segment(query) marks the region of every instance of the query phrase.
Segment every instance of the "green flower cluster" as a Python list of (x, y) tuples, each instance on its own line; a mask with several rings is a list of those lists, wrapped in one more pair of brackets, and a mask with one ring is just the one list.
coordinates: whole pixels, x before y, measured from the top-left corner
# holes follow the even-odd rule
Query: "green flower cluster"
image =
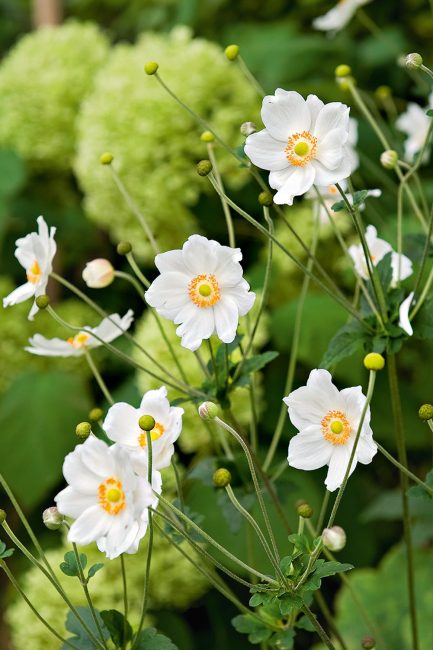
[[(208, 590), (208, 582), (179, 551), (156, 531), (152, 556), (152, 567), (149, 596), (150, 608), (176, 608), (182, 610), (187, 608)], [(6, 612), (5, 618), (10, 630), (13, 650), (43, 650), (57, 646), (53, 636), (36, 618), (25, 602), (18, 596), (10, 605)], [(96, 563), (104, 562), (104, 567), (90, 580), (89, 587), (96, 609), (116, 609), (122, 612), (123, 604), (122, 580), (119, 561), (107, 561), (93, 544), (83, 549), (88, 559), (87, 568)], [(68, 608), (38, 569), (32, 567), (20, 580), (24, 592), (45, 619), (58, 631), (63, 631)], [(141, 543), (139, 553), (125, 557), (130, 608), (130, 621), (133, 626), (138, 624), (144, 579), (146, 550), (147, 546), (147, 536)], [(75, 605), (86, 606), (86, 601), (78, 579), (66, 576), (58, 568), (63, 559), (64, 554), (72, 548), (66, 544), (60, 548), (48, 551), (46, 555), (62, 585)], [(196, 555), (189, 547), (184, 546), (192, 560), (199, 560)]]
[[(185, 103), (209, 122), (230, 146), (236, 147), (243, 142), (239, 129), (242, 122), (258, 117), (259, 99), (236, 65), (227, 61), (219, 46), (202, 39), (193, 39), (188, 28), (178, 27), (169, 34), (144, 33), (135, 45), (119, 45), (114, 48), (106, 65), (97, 75), (94, 90), (84, 103), (78, 121), (79, 139), (75, 170), (85, 195), (85, 207), (89, 217), (107, 229), (114, 241), (125, 240), (134, 242), (134, 251), (150, 260), (153, 254), (135, 217), (128, 208), (113, 181), (109, 167), (99, 163), (100, 154), (109, 150), (114, 156), (113, 165), (148, 222), (162, 251), (180, 246), (188, 235), (197, 230), (191, 209), (209, 184), (196, 174), (196, 162), (207, 156), (206, 145), (199, 139), (200, 131), (193, 119), (163, 89), (155, 78), (146, 76), (142, 65), (149, 60), (158, 61), (161, 77)], [(245, 182), (247, 173), (233, 156), (222, 150), (217, 152), (221, 170), (234, 186)]]
[(76, 145), (76, 120), (81, 102), (91, 88), (96, 71), (106, 59), (108, 51), (108, 41), (96, 25), (71, 21), (60, 27), (45, 27), (23, 37), (9, 53), (0, 66), (0, 145), (15, 150), (37, 169), (67, 170), (71, 167)]

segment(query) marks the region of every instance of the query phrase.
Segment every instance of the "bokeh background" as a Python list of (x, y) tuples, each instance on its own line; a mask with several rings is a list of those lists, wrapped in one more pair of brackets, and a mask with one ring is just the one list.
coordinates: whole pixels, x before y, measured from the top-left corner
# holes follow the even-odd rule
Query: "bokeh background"
[[(144, 271), (153, 277), (152, 255), (136, 223), (98, 159), (102, 151), (112, 151), (121, 178), (155, 230), (162, 250), (180, 246), (188, 234), (199, 232), (226, 243), (225, 225), (219, 200), (195, 171), (195, 163), (207, 154), (198, 128), (142, 69), (145, 60), (159, 61), (161, 74), (182, 99), (202, 115), (235, 147), (242, 146), (241, 123), (251, 120), (259, 124), (260, 99), (235, 64), (226, 61), (222, 49), (229, 43), (239, 43), (244, 60), (269, 94), (279, 87), (317, 94), (325, 101), (351, 101), (334, 82), (334, 68), (341, 63), (349, 64), (370, 105), (386, 121), (400, 151), (404, 138), (392, 125), (409, 100), (425, 106), (432, 87), (427, 78), (401, 68), (400, 55), (420, 50), (427, 64), (433, 63), (433, 13), (427, 0), (375, 0), (364, 9), (379, 31), (362, 14), (333, 39), (312, 29), (311, 22), (334, 4), (325, 0), (68, 0), (61, 2), (0, 0), (0, 296), (22, 283), (22, 270), (13, 256), (15, 240), (33, 229), (39, 213), (57, 229), (56, 271), (83, 288), (81, 273), (87, 260), (106, 256), (120, 270), (126, 264), (114, 251), (119, 239), (131, 240)], [(68, 336), (43, 312), (31, 323), (27, 320), (28, 304), (0, 311), (0, 467), (57, 565), (65, 552), (60, 537), (41, 528), (41, 513), (61, 485), (62, 457), (75, 446), (74, 428), (95, 405), (106, 407), (83, 361), (35, 358), (22, 349), (36, 330), (47, 336)], [(401, 528), (397, 473), (381, 457), (355, 473), (337, 523), (346, 528), (350, 544), (339, 556), (359, 567), (354, 578), (367, 605), (384, 624), (392, 648), (409, 648), (407, 605), (402, 584)], [(182, 650), (252, 647), (228, 622), (236, 612), (163, 540), (157, 541), (150, 620), (168, 633)], [(279, 413), (301, 276), (287, 258), (275, 253), (269, 306), (257, 343), (281, 354), (262, 374), (259, 387), (260, 445), (265, 451)], [(248, 554), (245, 531), (224, 498), (212, 489), (210, 478), (217, 459), (214, 436), (186, 405), (185, 427), (179, 445), (188, 506), (202, 517), (203, 525), (240, 554)], [(433, 400), (431, 380), (433, 353), (429, 343), (409, 342), (399, 356), (410, 465), (422, 477), (431, 467), (431, 432), (416, 418), (419, 404)], [(371, 201), (364, 217), (395, 245), (395, 181), (379, 164), (380, 147), (364, 121), (359, 119), (360, 170), (355, 175), (356, 188), (379, 187), (384, 191), (380, 202)], [(330, 339), (346, 318), (333, 301), (312, 287), (306, 303), (296, 380), (301, 385), (311, 368), (318, 366)], [(2, 586), (0, 647), (5, 650), (58, 648), (0, 576)], [(93, 295), (108, 312), (135, 310), (137, 339), (170, 365), (154, 323), (130, 287), (120, 281)], [(413, 504), (418, 571), (422, 579), (419, 602), (420, 623), (431, 620), (433, 588), (425, 569), (433, 532), (431, 505), (418, 499)], [(279, 479), (278, 490), (290, 522), (295, 526), (295, 502), (303, 497), (319, 508), (325, 474), (285, 471)], [(116, 398), (136, 402), (141, 391), (154, 387), (151, 381), (100, 351), (96, 359)], [(47, 585), (17, 556), (10, 561), (29, 595), (60, 628), (66, 614)], [(263, 281), (265, 246), (260, 236), (235, 216), (235, 225), (250, 283), (258, 291)], [(225, 183), (234, 199), (259, 218), (258, 189), (231, 159), (217, 150)], [(354, 649), (366, 630), (337, 580), (329, 579), (325, 593)], [(373, 428), (378, 439), (392, 451), (395, 443), (385, 378), (379, 377), (373, 404)], [(354, 279), (328, 228), (321, 229), (320, 261), (350, 293)], [(78, 325), (95, 324), (94, 313), (54, 283), (48, 291), (61, 317)], [(106, 566), (93, 581), (96, 600), (99, 607), (114, 606), (112, 594), (119, 591), (118, 566)], [(287, 217), (308, 243), (312, 232), (311, 202), (303, 199), (287, 212)], [(366, 382), (359, 354), (336, 367), (336, 378), (341, 386)], [(131, 594), (140, 594), (144, 555), (130, 559)], [(406, 253), (419, 244), (419, 228), (409, 215), (405, 221)], [(232, 404), (240, 421), (249, 422), (247, 392), (240, 389)], [(192, 382), (201, 382), (193, 355), (179, 351)], [(283, 224), (276, 221), (277, 235), (297, 254), (303, 254)], [(432, 167), (428, 163), (421, 172), (428, 200), (433, 200)], [(312, 648), (312, 636), (300, 631), (296, 648)], [(278, 456), (282, 461), (292, 429), (287, 422)], [(22, 533), (4, 494), (0, 497), (12, 525)], [(337, 226), (350, 237), (350, 225), (343, 215)], [(173, 479), (168, 473), (165, 484), (174, 494)], [(279, 531), (282, 548), (287, 537), (283, 529)]]

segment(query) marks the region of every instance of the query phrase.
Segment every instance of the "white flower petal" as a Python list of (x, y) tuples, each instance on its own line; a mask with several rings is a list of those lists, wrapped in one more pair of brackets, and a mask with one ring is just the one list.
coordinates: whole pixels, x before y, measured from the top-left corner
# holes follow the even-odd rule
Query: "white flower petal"
[(341, 129), (346, 135), (342, 144), (346, 143), (349, 126), (349, 108), (345, 105), (339, 102), (332, 102), (325, 105), (318, 114), (314, 130), (314, 135), (318, 138), (320, 143), (330, 132), (336, 129)]
[(414, 292), (411, 292), (405, 300), (401, 304), (399, 310), (399, 327), (405, 331), (409, 336), (413, 336), (413, 329), (409, 319), (409, 313), (412, 302), (414, 296)]
[(311, 118), (309, 110), (303, 97), (298, 93), (294, 91), (286, 91), (282, 89), (277, 89), (274, 95), (267, 96), (263, 99), (261, 116), (265, 127), (273, 138), (286, 142), (292, 134), (310, 130)]
[(25, 301), (31, 297), (35, 295), (36, 288), (34, 284), (28, 282), (14, 289), (8, 296), (3, 298), (3, 307), (11, 306)]
[(320, 186), (328, 186), (340, 182), (349, 177), (352, 169), (352, 159), (349, 153), (349, 149), (344, 146), (344, 153), (340, 164), (334, 169), (329, 169), (322, 165), (320, 161), (316, 159), (312, 160), (311, 165), (314, 166), (316, 174), (315, 179), (315, 183)]
[(40, 334), (36, 334), (29, 339), (29, 346), (25, 348), (25, 350), (35, 355), (43, 356), (62, 357), (79, 356), (84, 354), (85, 348), (76, 348), (65, 340), (57, 338), (48, 339)]
[(234, 299), (226, 295), (224, 295), (218, 303), (214, 307), (215, 326), (218, 337), (225, 343), (229, 343), (233, 341), (235, 337), (239, 318), (238, 308)]
[(332, 382), (332, 378), (329, 372), (323, 369), (316, 369), (311, 371), (306, 386), (303, 386), (291, 392), (288, 396), (283, 399), (284, 403), (288, 406), (289, 417), (294, 426), (300, 431), (311, 425), (319, 425), (326, 414), (331, 410), (341, 409), (342, 405), (342, 401), (339, 391)]
[(359, 463), (365, 464), (369, 464), (377, 452), (377, 447), (371, 437), (361, 437), (359, 440), (356, 452), (357, 458)]
[(173, 250), (158, 254), (157, 254), (155, 258), (155, 264), (160, 273), (174, 272), (183, 273), (187, 273), (187, 269), (183, 259), (183, 255), (181, 250)]
[(277, 193), (274, 197), (274, 202), (277, 204), (283, 204), (292, 205), (295, 196), (300, 196), (309, 190), (312, 186), (315, 180), (315, 168), (312, 164), (308, 164), (304, 167), (292, 167), (291, 172), (284, 183), (279, 189)]
[[(331, 457), (329, 463), (329, 468), (325, 482), (327, 489), (332, 492), (341, 486), (349, 463), (351, 453), (352, 445), (347, 444), (345, 445), (335, 445), (333, 448)], [(350, 476), (353, 472), (357, 463), (356, 454), (351, 465)]]
[(298, 469), (307, 470), (314, 470), (328, 464), (333, 448), (331, 444), (325, 440), (320, 427), (313, 425), (301, 431), (290, 440), (288, 454), (288, 461), (289, 465)]
[(396, 286), (399, 281), (402, 281), (409, 277), (413, 272), (413, 266), (411, 260), (403, 254), (399, 255), (394, 251), (391, 258), (392, 274), (392, 286)]
[(141, 431), (138, 423), (139, 419), (142, 414), (139, 410), (128, 404), (123, 402), (118, 402), (109, 408), (102, 427), (109, 439), (124, 445), (136, 446)]
[(325, 167), (330, 170), (334, 170), (340, 166), (343, 160), (345, 153), (344, 143), (348, 132), (337, 128), (328, 132), (328, 134), (319, 141), (316, 155), (316, 159)]
[(289, 165), (285, 151), (285, 147), (287, 143), (273, 138), (266, 129), (253, 134), (248, 137), (245, 144), (245, 153), (254, 165), (266, 170), (277, 170), (285, 168)]
[(68, 540), (83, 546), (95, 541), (106, 534), (110, 528), (111, 521), (112, 517), (102, 509), (100, 505), (94, 505), (83, 512), (72, 524), (68, 534)]
[(77, 518), (84, 511), (95, 504), (95, 494), (82, 494), (70, 486), (68, 486), (55, 496), (55, 502), (60, 513), (68, 517)]
[(184, 263), (188, 270), (193, 276), (201, 274), (213, 274), (218, 263), (218, 250), (220, 245), (215, 240), (209, 240), (205, 237), (198, 235), (193, 235), (184, 243), (182, 251)]

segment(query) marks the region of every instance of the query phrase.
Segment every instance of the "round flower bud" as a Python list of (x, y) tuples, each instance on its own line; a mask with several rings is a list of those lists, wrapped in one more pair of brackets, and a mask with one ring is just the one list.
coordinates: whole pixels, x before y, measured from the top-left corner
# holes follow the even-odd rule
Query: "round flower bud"
[(240, 130), (241, 134), (247, 137), (257, 131), (257, 129), (256, 125), (252, 122), (245, 122), (241, 125)]
[(334, 527), (324, 529), (322, 533), (322, 540), (325, 547), (332, 551), (339, 551), (343, 549), (346, 543), (346, 533), (341, 527), (337, 526), (332, 526)]
[(201, 404), (198, 408), (198, 412), (200, 417), (205, 420), (210, 419), (214, 419), (218, 414), (218, 409), (217, 405), (212, 402), (208, 401)]
[(83, 280), (89, 288), (105, 288), (113, 282), (114, 278), (114, 269), (111, 263), (107, 259), (99, 258), (87, 263), (82, 273)]
[(380, 354), (372, 352), (365, 356), (363, 361), (364, 365), (367, 370), (377, 371), (383, 369), (385, 364), (385, 358)]
[(267, 191), (264, 191), (260, 193), (258, 197), (258, 201), (260, 205), (270, 207), (273, 203), (273, 196), (271, 192)]
[(49, 304), (49, 297), (45, 294), (37, 296), (35, 301), (38, 308), (42, 310), (47, 308)]
[(89, 418), (91, 422), (97, 422), (102, 418), (103, 414), (103, 413), (102, 409), (96, 407), (92, 409), (89, 413)]
[(345, 64), (340, 64), (335, 70), (335, 76), (338, 78), (342, 78), (347, 77), (352, 74), (351, 73), (351, 67)]
[(144, 65), (144, 70), (147, 75), (154, 75), (157, 71), (159, 67), (159, 63), (152, 61), (148, 62)]
[(239, 54), (240, 49), (238, 45), (234, 44), (231, 44), (225, 48), (225, 54), (227, 58), (231, 61), (235, 60)]
[(43, 513), (42, 517), (44, 525), (50, 530), (58, 530), (63, 524), (64, 520), (64, 516), (58, 511), (57, 507), (53, 506), (46, 509)]
[(409, 53), (405, 58), (404, 62), (406, 67), (410, 69), (419, 69), (423, 64), (423, 60), (422, 56), (418, 53)]
[(380, 159), (381, 164), (384, 168), (389, 169), (394, 169), (398, 162), (398, 153), (394, 150), (386, 150), (381, 154)]
[(429, 404), (423, 404), (419, 409), (418, 414), (421, 420), (426, 421), (427, 421), (433, 418), (433, 405)]
[(76, 427), (75, 432), (77, 436), (81, 441), (85, 441), (89, 436), (91, 433), (91, 424), (88, 422), (80, 422)]
[(230, 484), (231, 480), (231, 474), (228, 469), (223, 468), (219, 468), (214, 472), (213, 477), (213, 481), (215, 486), (219, 488), (223, 488)]
[(305, 519), (307, 519), (311, 518), (313, 514), (313, 510), (311, 506), (307, 503), (302, 503), (297, 506), (297, 512), (299, 516)]
[(378, 99), (383, 100), (389, 98), (392, 94), (392, 90), (389, 86), (385, 85), (381, 85), (375, 90), (375, 94)]
[(132, 246), (130, 242), (126, 241), (121, 241), (117, 246), (117, 253), (120, 255), (124, 256), (128, 254), (132, 251)]
[(150, 415), (144, 415), (139, 418), (139, 422), (138, 422), (141, 429), (145, 431), (152, 431), (152, 430), (155, 426), (155, 419)]
[(197, 173), (201, 176), (207, 176), (212, 170), (212, 165), (210, 161), (206, 159), (205, 160), (201, 160), (197, 165)]
[(215, 138), (215, 137), (212, 132), (207, 130), (208, 131), (205, 131), (201, 134), (200, 138), (202, 142), (209, 143), (214, 142)]
[(104, 152), (100, 157), (100, 163), (103, 165), (110, 165), (114, 158), (114, 156), (109, 152)]
[(2, 509), (0, 509), (0, 525), (4, 523), (5, 522), (7, 517), (6, 512)]
[(361, 647), (365, 650), (374, 650), (376, 647), (376, 641), (373, 637), (369, 636), (367, 636), (362, 639), (361, 643)]

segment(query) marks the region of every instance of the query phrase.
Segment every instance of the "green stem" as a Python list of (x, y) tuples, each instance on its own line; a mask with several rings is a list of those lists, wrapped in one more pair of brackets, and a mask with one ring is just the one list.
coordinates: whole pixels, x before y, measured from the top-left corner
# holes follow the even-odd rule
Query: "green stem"
[(308, 606), (304, 604), (301, 609), (310, 621), (315, 629), (318, 635), (328, 649), (332, 650), (336, 650), (335, 647), (313, 613), (308, 607)]
[(427, 492), (433, 497), (433, 489), (411, 472), (408, 468), (404, 466), (396, 459), (383, 447), (378, 443), (376, 441), (377, 448), (383, 455), (388, 460), (403, 473), (409, 478), (419, 485)]
[(93, 360), (89, 350), (86, 350), (85, 353), (86, 359), (89, 366), (101, 390), (109, 404), (112, 405), (115, 403), (102, 377)]
[(178, 497), (181, 511), (185, 513), (185, 506), (182, 485), (182, 483), (177, 466), (173, 455), (171, 461), (171, 465), (172, 465), (175, 477)]
[(77, 546), (75, 543), (72, 543), (73, 550), (77, 566), (79, 577), (80, 582), (82, 586), (85, 596), (87, 602), (91, 613), (92, 618), (100, 636), (102, 644), (106, 649), (106, 642), (102, 630), (101, 626), (95, 611), (94, 607), (88, 588), (81, 561)]
[(124, 647), (126, 647), (127, 629), (127, 622), (129, 610), (128, 601), (127, 579), (124, 555), (123, 552), (120, 556), (121, 569), (122, 579), (123, 595), (124, 609), (124, 627), (123, 625), (124, 633), (124, 638), (125, 640)]
[(141, 271), (131, 251), (126, 256), (126, 258), (133, 271), (137, 277), (146, 289), (150, 287), (150, 282), (144, 275)]
[(330, 629), (335, 636), (339, 642), (342, 650), (349, 650), (343, 638), (334, 622), (332, 614), (323, 596), (319, 590), (314, 592), (314, 596), (319, 607)]
[[(236, 246), (235, 237), (235, 233), (232, 218), (228, 204), (222, 196), (220, 196), (222, 206), (226, 222), (227, 229), (229, 242), (229, 246), (233, 248)], [(224, 193), (224, 187), (220, 172), (219, 171), (216, 157), (214, 153), (214, 146), (211, 142), (207, 146), (208, 153), (210, 162), (212, 163), (212, 167), (214, 172), (217, 183), (218, 183), (222, 193)]]
[(242, 57), (239, 54), (236, 59), (242, 72), (247, 80), (252, 86), (257, 93), (262, 97), (266, 94), (263, 88), (255, 77), (251, 72)]
[(424, 272), (429, 255), (431, 244), (431, 238), (433, 231), (433, 209), (432, 209), (429, 216), (428, 231), (426, 238), (421, 260), (413, 291), (415, 300), (416, 300), (419, 288)]
[(323, 499), (321, 508), (317, 524), (317, 531), (321, 532), (323, 527), (323, 523), (325, 518), (328, 506), (331, 493), (330, 491), (326, 489), (325, 492)]

